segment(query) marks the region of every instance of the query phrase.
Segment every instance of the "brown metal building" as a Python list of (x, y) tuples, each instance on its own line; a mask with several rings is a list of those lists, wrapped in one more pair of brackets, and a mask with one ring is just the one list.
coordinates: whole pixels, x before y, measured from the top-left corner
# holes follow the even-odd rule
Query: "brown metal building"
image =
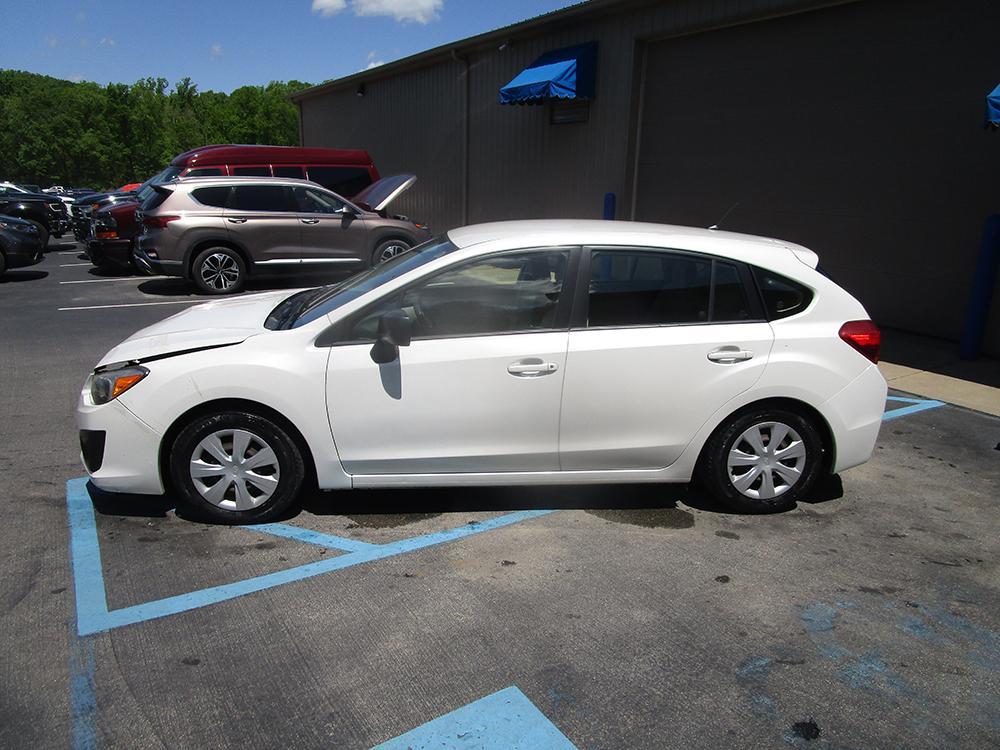
[[(594, 0), (299, 92), (302, 145), (368, 149), (382, 174), (411, 170), (419, 176), (418, 185), (393, 208), (442, 230), (465, 224), (516, 218), (601, 216), (606, 192), (617, 195), (617, 218), (705, 226), (724, 220), (721, 228), (789, 239), (818, 251), (823, 269), (860, 298), (879, 324), (954, 340), (960, 335), (985, 217), (999, 211), (1000, 137), (983, 129), (984, 97), (1000, 79), (1000, 4), (994, 0), (658, 0)], [(596, 95), (587, 105), (500, 106), (497, 91), (546, 51), (594, 41), (598, 43)], [(997, 289), (986, 331), (985, 351), (1000, 355), (1000, 293)]]

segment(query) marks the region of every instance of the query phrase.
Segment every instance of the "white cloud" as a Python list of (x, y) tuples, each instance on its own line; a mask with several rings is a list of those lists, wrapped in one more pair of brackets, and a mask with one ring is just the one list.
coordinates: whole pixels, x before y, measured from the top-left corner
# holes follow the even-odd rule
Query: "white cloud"
[(217, 42), (211, 45), (210, 52), (210, 58), (215, 59), (222, 55), (222, 45)]
[(45, 39), (46, 43), (49, 48), (54, 48), (60, 45), (60, 39), (53, 35), (48, 35)]
[(327, 17), (332, 16), (344, 10), (347, 6), (347, 0), (313, 0), (312, 5), (312, 12)]
[(73, 82), (80, 82), (84, 80), (84, 76), (81, 74), (76, 74), (72, 76), (71, 76), (70, 80)]
[(368, 70), (384, 65), (386, 61), (380, 60), (371, 60), (367, 65), (365, 69)]
[(114, 39), (109, 37), (102, 37), (98, 43), (102, 46), (115, 47), (116, 43)]
[[(352, 0), (352, 9), (357, 16), (390, 16), (397, 21), (413, 21), (424, 24), (436, 19), (443, 6), (443, 0)], [(316, 2), (321, 0), (314, 0), (314, 7)]]

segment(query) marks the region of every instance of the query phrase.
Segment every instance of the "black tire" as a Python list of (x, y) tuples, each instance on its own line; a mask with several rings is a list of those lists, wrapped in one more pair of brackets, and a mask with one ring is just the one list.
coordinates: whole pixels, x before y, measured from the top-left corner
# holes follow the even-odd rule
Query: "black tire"
[[(185, 508), (197, 517), (225, 524), (263, 523), (279, 517), (297, 500), (305, 478), (305, 464), (299, 447), (283, 428), (266, 418), (249, 412), (231, 411), (195, 418), (175, 439), (169, 454), (169, 470), (173, 488)], [(197, 459), (203, 467), (218, 464), (221, 471), (227, 467), (201, 447), (202, 441), (217, 433), (222, 447), (231, 457), (237, 453), (233, 448), (236, 440), (233, 430), (249, 433), (250, 439), (243, 451), (243, 460), (249, 461), (256, 454), (270, 448), (276, 460), (258, 467), (257, 482), (262, 482), (261, 477), (277, 477), (275, 488), (262, 500), (266, 492), (244, 473), (242, 483), (250, 494), (260, 493), (251, 500), (260, 504), (244, 509), (237, 509), (237, 482), (224, 474), (215, 482), (212, 476), (206, 476), (199, 490), (192, 475), (192, 462)], [(225, 485), (222, 497), (213, 503), (207, 495), (216, 484)]]
[(42, 223), (32, 220), (27, 220), (35, 226), (38, 232), (41, 243), (42, 249), (46, 249), (49, 241), (50, 233)]
[(374, 249), (372, 255), (371, 263), (373, 267), (379, 265), (411, 248), (411, 243), (401, 238), (391, 238), (379, 242)]
[[(755, 514), (777, 512), (789, 509), (812, 489), (823, 468), (825, 448), (821, 434), (812, 421), (793, 411), (763, 406), (739, 413), (729, 422), (720, 426), (707, 441), (699, 467), (699, 479), (716, 499), (738, 512)], [(748, 464), (744, 473), (741, 466), (733, 467), (736, 481), (745, 476), (753, 480), (744, 491), (737, 487), (730, 473), (729, 454), (736, 448), (740, 453), (734, 459), (758, 462), (756, 448), (742, 437), (754, 427), (759, 429), (750, 436), (759, 438), (765, 449), (759, 461), (759, 474), (754, 478), (750, 473), (758, 470), (757, 464)], [(786, 450), (787, 459), (766, 454), (775, 436), (780, 440), (776, 450)], [(788, 450), (794, 442), (801, 442), (805, 456), (793, 457), (800, 449)], [(768, 476), (775, 493), (771, 497), (771, 488), (765, 484)], [(791, 429), (783, 438), (781, 426)]]
[(6, 267), (7, 265), (5, 256), (2, 250), (0, 250), (0, 277), (6, 272)]
[(198, 289), (204, 293), (213, 295), (232, 294), (240, 292), (245, 285), (247, 277), (247, 267), (245, 261), (237, 251), (225, 246), (217, 246), (205, 249), (196, 256), (192, 265), (192, 278)]

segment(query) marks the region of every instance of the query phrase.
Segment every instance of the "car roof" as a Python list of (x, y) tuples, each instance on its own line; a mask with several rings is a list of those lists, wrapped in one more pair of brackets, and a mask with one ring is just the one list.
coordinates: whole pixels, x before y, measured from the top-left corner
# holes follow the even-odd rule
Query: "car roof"
[(742, 260), (749, 254), (758, 254), (787, 257), (789, 251), (802, 262), (814, 268), (818, 263), (818, 257), (813, 251), (799, 245), (772, 238), (719, 230), (664, 224), (624, 221), (558, 219), (554, 220), (523, 220), (478, 224), (448, 231), (448, 238), (460, 249), (484, 243), (508, 244), (512, 240), (518, 240), (524, 246), (536, 243), (541, 246), (567, 245), (610, 246), (626, 245), (683, 249), (703, 249), (714, 254)]
[(323, 187), (316, 183), (305, 179), (295, 178), (256, 176), (226, 176), (207, 176), (183, 177), (158, 184), (165, 187), (179, 186), (233, 185), (244, 184), (277, 185), (307, 185), (313, 187)]
[(333, 149), (309, 147), (261, 145), (259, 144), (212, 144), (181, 153), (171, 161), (172, 166), (185, 167), (206, 166), (221, 164), (313, 164), (317, 166), (359, 166), (366, 167), (372, 164), (372, 160), (367, 151), (355, 149)]

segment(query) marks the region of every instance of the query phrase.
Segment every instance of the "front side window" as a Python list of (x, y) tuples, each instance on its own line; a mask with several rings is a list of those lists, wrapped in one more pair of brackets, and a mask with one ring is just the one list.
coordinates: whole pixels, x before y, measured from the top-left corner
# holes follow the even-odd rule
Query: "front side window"
[(653, 251), (596, 250), (592, 252), (587, 327), (650, 326), (744, 321), (752, 317), (747, 295), (737, 265), (699, 256)]
[(288, 166), (272, 165), (273, 172), (275, 177), (303, 179), (305, 177), (303, 167), (299, 166)]
[(349, 198), (357, 194), (373, 182), (366, 167), (307, 166), (308, 179), (338, 194)]
[(335, 214), (342, 210), (345, 204), (332, 196), (311, 188), (295, 187), (292, 190), (297, 210), (306, 213)]
[(286, 188), (280, 185), (239, 185), (234, 188), (232, 199), (229, 207), (234, 210), (249, 211), (282, 212), (290, 210)]
[(814, 295), (810, 289), (799, 283), (773, 272), (754, 267), (753, 271), (762, 295), (768, 319), (773, 320), (790, 316), (807, 309)]
[(217, 167), (203, 167), (189, 170), (185, 175), (187, 177), (212, 176), (219, 176), (223, 175), (222, 169)]
[(388, 311), (399, 309), (405, 310), (413, 321), (413, 338), (431, 338), (497, 334), (550, 330), (555, 327), (555, 317), (568, 262), (568, 251), (533, 251), (507, 254), (473, 261), (451, 270), (444, 271), (380, 302), (349, 323), (343, 341), (373, 341), (377, 332), (379, 318)]

